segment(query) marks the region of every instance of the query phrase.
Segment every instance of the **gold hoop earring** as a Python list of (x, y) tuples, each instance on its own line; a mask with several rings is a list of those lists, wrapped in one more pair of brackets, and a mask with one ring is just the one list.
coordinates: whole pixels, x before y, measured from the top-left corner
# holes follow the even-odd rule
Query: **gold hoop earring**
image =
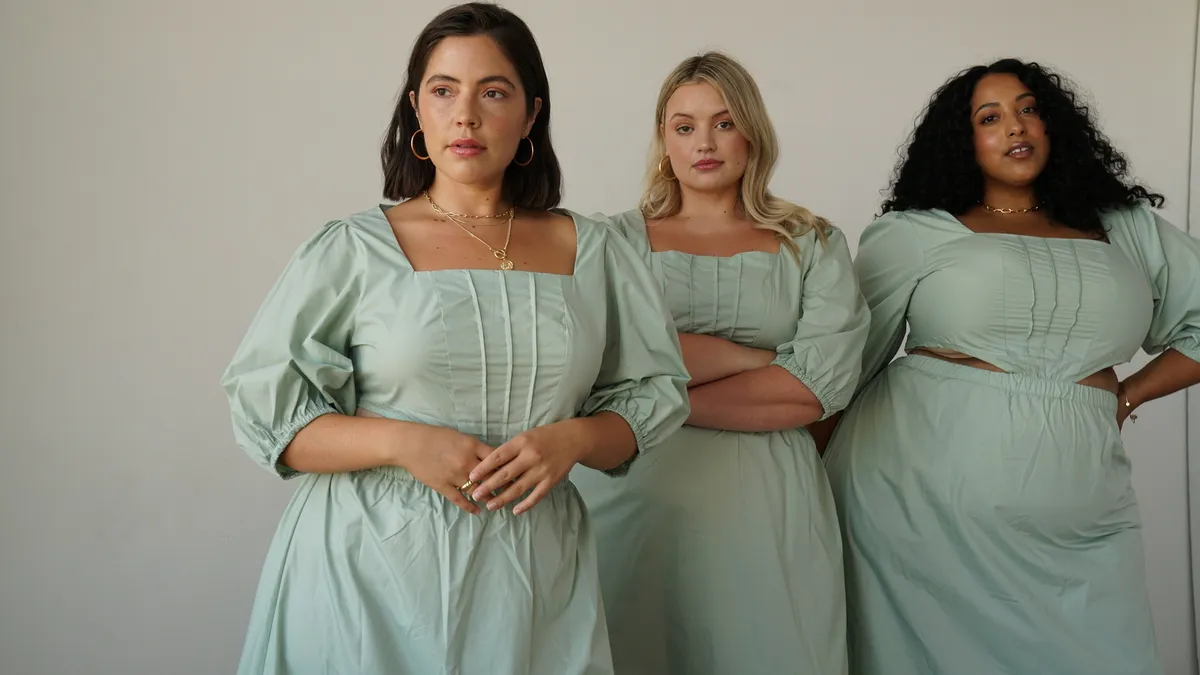
[[(668, 172), (671, 168), (669, 155), (664, 155), (658, 165), (658, 171), (663, 177), (669, 180), (675, 180), (676, 176), (672, 173), (668, 175)], [(667, 162), (666, 167), (664, 170), (664, 162)]]
[(532, 140), (527, 136), (522, 139), (523, 140), (528, 141), (530, 149), (530, 157), (524, 162), (520, 162), (516, 161), (514, 156), (514, 162), (517, 166), (524, 167), (529, 165), (532, 161), (534, 157), (535, 153), (535, 148)]
[(423, 129), (418, 128), (412, 135), (410, 138), (410, 149), (415, 157), (420, 160), (428, 160), (431, 158), (427, 155), (422, 157), (415, 148), (415, 139), (419, 133), (423, 135)]

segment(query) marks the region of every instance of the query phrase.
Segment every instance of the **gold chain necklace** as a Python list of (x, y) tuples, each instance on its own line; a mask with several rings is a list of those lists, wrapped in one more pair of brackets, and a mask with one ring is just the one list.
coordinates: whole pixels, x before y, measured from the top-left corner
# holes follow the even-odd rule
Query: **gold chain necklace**
[(499, 219), (511, 217), (514, 212), (513, 206), (504, 212), (496, 214), (482, 215), (461, 214), (446, 211), (433, 202), (427, 190), (423, 192), (425, 198), (436, 211), (445, 216), (450, 217), (474, 219)]
[[(424, 196), (436, 213), (440, 214), (456, 224), (467, 234), (481, 243), (491, 251), (493, 255), (499, 262), (499, 269), (506, 271), (514, 270), (514, 262), (508, 258), (507, 250), (511, 239), (512, 225), (515, 214), (515, 210), (512, 206), (505, 212), (501, 214), (481, 216), (474, 216), (447, 212), (440, 207), (432, 200), (426, 190)], [(469, 230), (464, 223), (457, 219), (460, 217), (471, 218), (502, 218), (507, 217), (507, 232), (505, 242), (502, 248), (496, 249), (487, 242)]]
[(1040, 206), (1036, 206), (1021, 209), (1003, 208), (997, 208), (986, 204), (981, 204), (987, 211), (1000, 214), (1017, 214), (1033, 212), (1039, 210)]

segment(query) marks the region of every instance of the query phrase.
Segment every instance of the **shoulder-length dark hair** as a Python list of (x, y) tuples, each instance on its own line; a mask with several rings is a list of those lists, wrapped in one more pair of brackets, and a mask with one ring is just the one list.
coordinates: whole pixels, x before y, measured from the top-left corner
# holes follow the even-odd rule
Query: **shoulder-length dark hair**
[[(528, 136), (535, 149), (531, 163), (525, 166), (509, 164), (503, 179), (503, 198), (518, 208), (534, 210), (547, 210), (558, 205), (562, 191), (561, 169), (550, 139), (551, 104), (548, 80), (539, 48), (527, 24), (515, 14), (497, 5), (485, 3), (467, 3), (447, 9), (430, 22), (415, 41), (408, 65), (406, 82), (400, 93), (381, 153), (385, 198), (396, 201), (412, 198), (430, 187), (436, 171), (431, 161), (418, 159), (410, 149), (410, 140), (420, 126), (408, 93), (413, 90), (420, 97), (420, 85), (431, 54), (440, 41), (448, 37), (486, 35), (493, 40), (514, 66), (525, 93), (527, 111), (532, 114), (534, 98), (541, 98), (541, 108)], [(524, 153), (523, 142), (517, 153)]]
[(1127, 160), (1097, 128), (1089, 109), (1062, 77), (1037, 63), (1026, 63), (1016, 59), (1004, 59), (987, 66), (976, 66), (960, 72), (937, 90), (924, 111), (895, 170), (889, 195), (882, 207), (882, 212), (916, 209), (941, 209), (958, 216), (983, 199), (983, 177), (975, 156), (970, 105), (977, 83), (989, 73), (1015, 74), (1034, 95), (1052, 147), (1048, 163), (1034, 184), (1035, 196), (1045, 213), (1067, 226), (1089, 233), (1103, 234), (1100, 212), (1146, 201), (1161, 207), (1165, 197), (1127, 179)]

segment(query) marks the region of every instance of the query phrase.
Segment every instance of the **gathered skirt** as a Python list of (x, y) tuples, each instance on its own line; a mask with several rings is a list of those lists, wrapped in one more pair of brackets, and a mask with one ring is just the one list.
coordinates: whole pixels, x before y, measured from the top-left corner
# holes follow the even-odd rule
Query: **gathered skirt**
[(845, 618), (841, 542), (832, 495), (811, 435), (802, 430), (766, 433), (716, 431), (686, 426), (633, 462), (628, 475), (613, 478), (579, 466), (571, 476), (588, 507), (598, 543), (601, 582), (614, 662), (617, 675), (692, 675), (769, 674), (842, 675), (846, 673)]
[(510, 507), (477, 515), (466, 513), (401, 469), (381, 469), (344, 474), (304, 476), (282, 519), (265, 560), (238, 673), (245, 675), (611, 675), (612, 667), (596, 567), (596, 551), (585, 509), (575, 488), (565, 480), (531, 510), (515, 517)]
[(857, 675), (1162, 675), (1146, 588), (1141, 524), (1127, 459), (1116, 423), (1116, 397), (1101, 389), (1021, 375), (985, 371), (922, 356), (899, 358), (863, 390), (838, 427), (825, 459), (844, 534), (851, 672)]

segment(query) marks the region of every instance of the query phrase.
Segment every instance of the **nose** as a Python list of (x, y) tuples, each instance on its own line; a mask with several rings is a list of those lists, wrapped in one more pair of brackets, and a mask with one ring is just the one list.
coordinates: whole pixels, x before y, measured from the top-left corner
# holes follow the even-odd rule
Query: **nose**
[(472, 96), (461, 96), (458, 101), (454, 111), (454, 118), (457, 126), (463, 127), (476, 128), (479, 124), (478, 100)]
[(698, 144), (698, 149), (703, 152), (708, 152), (716, 149), (715, 136), (714, 132), (711, 128), (697, 129), (696, 137)]
[(1020, 116), (1013, 116), (1010, 123), (1008, 135), (1011, 137), (1022, 136), (1026, 134), (1026, 126)]

